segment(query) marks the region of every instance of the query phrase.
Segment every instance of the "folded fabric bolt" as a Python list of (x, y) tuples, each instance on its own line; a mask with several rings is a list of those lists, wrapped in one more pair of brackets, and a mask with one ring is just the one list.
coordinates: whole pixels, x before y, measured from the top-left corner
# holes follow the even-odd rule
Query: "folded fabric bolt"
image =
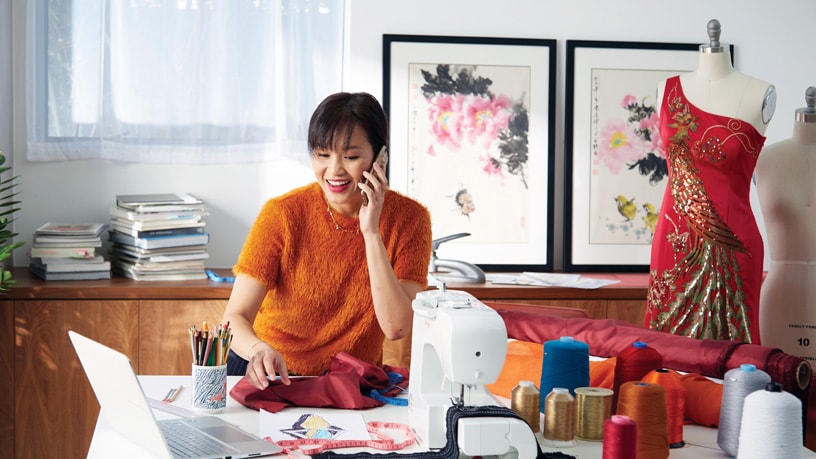
[[(331, 359), (330, 367), (323, 375), (314, 377), (292, 378), (290, 386), (283, 384), (280, 380), (272, 381), (266, 389), (259, 390), (250, 384), (246, 377), (240, 379), (230, 392), (231, 397), (246, 407), (257, 410), (261, 408), (270, 412), (277, 412), (284, 408), (292, 406), (351, 409), (365, 409), (383, 406), (385, 402), (367, 396), (374, 390), (386, 397), (395, 396), (408, 386), (408, 371), (403, 368), (392, 367), (387, 365), (377, 366), (366, 363), (346, 353), (342, 352)], [(393, 382), (389, 374), (401, 375), (401, 381)]]
[(697, 339), (644, 328), (640, 326), (618, 320), (604, 319), (559, 318), (520, 311), (498, 310), (507, 325), (508, 337), (529, 342), (542, 343), (565, 335), (589, 344), (590, 355), (598, 357), (613, 357), (622, 349), (636, 341), (646, 342), (663, 356), (663, 366), (678, 371), (697, 374), (708, 377), (722, 379), (727, 371), (745, 363), (752, 364), (768, 373), (774, 381), (782, 384), (784, 389), (807, 403), (811, 371), (807, 361), (801, 358), (784, 353), (781, 349), (754, 344), (712, 339)]
[[(511, 340), (508, 344), (507, 356), (501, 373), (495, 383), (486, 386), (495, 395), (506, 398), (511, 398), (512, 388), (521, 380), (539, 381), (541, 374), (541, 363), (543, 356), (543, 344), (516, 340)], [(679, 377), (685, 389), (685, 403), (684, 416), (686, 422), (711, 427), (718, 427), (723, 385), (699, 374), (688, 373)], [(590, 360), (590, 387), (613, 389), (616, 356), (603, 360)]]
[[(495, 395), (509, 399), (515, 386), (522, 380), (540, 381), (542, 372), (543, 344), (511, 339), (508, 343), (507, 354), (502, 370), (497, 380), (493, 383), (486, 385), (487, 389)], [(611, 357), (603, 360), (593, 360), (589, 361), (590, 369), (590, 387), (612, 388), (616, 358)]]

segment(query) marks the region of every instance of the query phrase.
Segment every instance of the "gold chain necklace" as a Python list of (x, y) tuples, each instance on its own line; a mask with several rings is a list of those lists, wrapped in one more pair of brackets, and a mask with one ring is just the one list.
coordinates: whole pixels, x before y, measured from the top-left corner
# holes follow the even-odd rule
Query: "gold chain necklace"
[(340, 225), (337, 221), (329, 204), (327, 202), (327, 210), (335, 226), (335, 229), (346, 233), (355, 234), (359, 234), (360, 230), (359, 227), (352, 230), (344, 227)]

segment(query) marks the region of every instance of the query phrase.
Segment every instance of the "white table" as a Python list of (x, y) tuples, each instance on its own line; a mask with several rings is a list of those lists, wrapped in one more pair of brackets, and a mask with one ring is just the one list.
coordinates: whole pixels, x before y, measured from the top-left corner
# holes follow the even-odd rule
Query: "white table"
[[(113, 431), (106, 424), (103, 416), (99, 417), (88, 455), (89, 458), (143, 458), (149, 456), (137, 445), (133, 445)], [(730, 458), (717, 446), (715, 429), (698, 426), (687, 425), (684, 429), (685, 448), (670, 449), (670, 458), (683, 459)], [(181, 414), (193, 415), (190, 402), (190, 377), (180, 376), (139, 376), (140, 381), (147, 397), (160, 401), (170, 389), (184, 384), (184, 388), (169, 410), (177, 410)], [(259, 412), (244, 407), (229, 397), (226, 410), (218, 416), (239, 426), (246, 431), (257, 435), (259, 431)], [(366, 421), (387, 421), (408, 424), (408, 408), (391, 405), (387, 405), (380, 408), (359, 411)], [(542, 444), (542, 451), (551, 451), (558, 450), (580, 459), (594, 459), (602, 457), (602, 444), (598, 442), (577, 441), (577, 447), (555, 448)], [(173, 418), (175, 414), (154, 409), (157, 419)], [(803, 458), (816, 458), (816, 453), (803, 447)], [(404, 453), (422, 451), (417, 444), (400, 451)], [(228, 376), (228, 385), (230, 389), (240, 378)], [(358, 449), (339, 449), (337, 453), (348, 453), (362, 451)], [(308, 408), (309, 412), (319, 413), (325, 410)], [(286, 408), (286, 410), (304, 411), (304, 408)], [(538, 438), (541, 444), (542, 439), (539, 433)]]

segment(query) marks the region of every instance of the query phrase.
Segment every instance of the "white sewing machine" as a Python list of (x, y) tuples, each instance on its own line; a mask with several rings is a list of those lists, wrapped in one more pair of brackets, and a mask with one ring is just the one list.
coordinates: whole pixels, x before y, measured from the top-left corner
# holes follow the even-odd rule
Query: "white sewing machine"
[[(419, 292), (412, 304), (414, 313), (409, 395), (409, 423), (419, 443), (429, 449), (443, 448), (446, 444), (446, 416), (448, 410), (455, 402), (470, 406), (500, 405), (484, 386), (496, 381), (503, 367), (507, 349), (507, 331), (503, 321), (497, 312), (480, 302), (467, 292), (447, 290), (443, 284), (439, 290)], [(524, 459), (536, 457), (538, 450), (537, 440), (527, 423), (520, 419), (508, 417), (471, 417), (459, 419), (457, 437), (460, 453), (469, 456), (502, 455)]]

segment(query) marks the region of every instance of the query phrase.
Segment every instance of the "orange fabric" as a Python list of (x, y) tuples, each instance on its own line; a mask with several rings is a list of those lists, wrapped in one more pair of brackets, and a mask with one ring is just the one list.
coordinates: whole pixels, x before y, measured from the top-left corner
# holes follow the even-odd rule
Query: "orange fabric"
[(681, 380), (685, 388), (685, 408), (684, 415), (686, 422), (690, 422), (699, 425), (718, 428), (722, 398), (723, 385), (698, 374), (686, 374), (681, 376)]
[(606, 360), (590, 361), (590, 386), (609, 389), (613, 389), (614, 385), (614, 379), (616, 363), (617, 362), (616, 357), (611, 357)]
[[(513, 388), (522, 380), (528, 380), (534, 382), (537, 388), (540, 384), (543, 359), (543, 344), (516, 340), (511, 340), (508, 344), (507, 355), (501, 373), (495, 383), (487, 385), (487, 389), (493, 394), (506, 398), (511, 398)], [(590, 386), (611, 389), (614, 377), (615, 357), (599, 361), (590, 361)]]
[[(284, 355), (289, 371), (301, 375), (319, 375), (327, 369), (333, 356), (343, 351), (361, 360), (375, 365), (381, 362), (384, 336), (375, 316), (362, 235), (337, 229), (318, 184), (313, 183), (267, 201), (251, 228), (233, 271), (237, 274), (245, 274), (257, 279), (269, 288), (253, 325), (256, 334)], [(380, 229), (382, 240), (397, 278), (416, 282), (427, 287), (427, 270), (430, 260), (432, 238), (429, 210), (416, 201), (389, 190), (382, 210)], [(341, 228), (359, 229), (359, 220), (334, 212), (334, 219)]]
[[(503, 368), (496, 382), (487, 386), (488, 390), (495, 395), (509, 399), (512, 395), (512, 389), (522, 380), (533, 381), (538, 388), (540, 383), (543, 358), (543, 344), (512, 339), (508, 344), (507, 354)], [(684, 422), (717, 428), (719, 422), (722, 394), (722, 384), (711, 380), (702, 375), (690, 373), (681, 375), (677, 373), (685, 389)], [(590, 361), (590, 387), (613, 389), (616, 358), (612, 357), (607, 359)]]
[(496, 382), (486, 386), (489, 391), (496, 395), (507, 398), (511, 398), (513, 388), (522, 380), (527, 380), (532, 381), (538, 388), (540, 383), (543, 358), (543, 344), (513, 340), (508, 342), (507, 355), (501, 372)]
[[(718, 427), (722, 395), (722, 384), (718, 383), (698, 374), (681, 374), (676, 372), (685, 389), (684, 412), (685, 422), (712, 427)], [(603, 361), (590, 361), (590, 386), (613, 389), (615, 367), (616, 361), (614, 357)]]

